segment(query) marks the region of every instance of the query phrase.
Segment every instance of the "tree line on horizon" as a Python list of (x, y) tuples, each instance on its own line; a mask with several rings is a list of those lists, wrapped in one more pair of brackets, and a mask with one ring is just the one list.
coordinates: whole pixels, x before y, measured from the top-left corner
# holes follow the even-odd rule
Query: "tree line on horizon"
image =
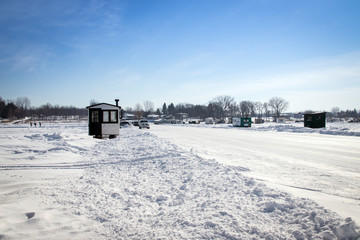
[(73, 106), (66, 106), (52, 105), (49, 103), (42, 105), (39, 107), (31, 107), (31, 101), (26, 97), (19, 97), (14, 100), (4, 100), (0, 96), (0, 119), (21, 119), (27, 117), (36, 117), (37, 119), (41, 119), (41, 117), (58, 116), (87, 116), (87, 108), (77, 108)]
[(175, 105), (171, 102), (168, 106), (165, 102), (160, 110), (160, 107), (154, 112), (154, 106), (151, 101), (144, 101), (144, 109), (140, 104), (136, 104), (135, 109), (128, 108), (124, 110), (127, 112), (133, 112), (137, 118), (146, 117), (151, 114), (162, 115), (171, 115), (175, 117), (182, 114), (186, 114), (190, 117), (203, 119), (207, 117), (213, 117), (217, 119), (224, 119), (227, 117), (241, 116), (246, 117), (256, 116), (261, 118), (265, 114), (268, 118), (272, 112), (274, 114), (278, 117), (288, 108), (288, 103), (285, 99), (278, 97), (273, 97), (266, 103), (247, 101), (241, 101), (237, 103), (234, 98), (228, 95), (222, 95), (215, 98), (208, 103), (203, 105), (186, 103), (182, 103)]
[[(234, 97), (227, 95), (221, 95), (213, 99), (206, 104), (200, 105), (201, 104), (181, 103), (175, 105), (171, 102), (168, 106), (165, 102), (162, 107), (154, 110), (154, 104), (150, 101), (145, 101), (142, 106), (140, 103), (136, 104), (134, 108), (125, 108), (125, 112), (133, 113), (137, 119), (144, 117), (146, 117), (151, 114), (162, 115), (171, 115), (175, 117), (184, 113), (188, 115), (191, 118), (197, 118), (204, 119), (207, 117), (213, 117), (217, 119), (224, 119), (227, 117), (255, 117), (259, 118), (280, 117), (288, 108), (289, 102), (280, 97), (273, 97), (266, 102), (252, 101), (248, 100), (236, 102)], [(336, 107), (335, 107), (328, 113), (328, 117), (351, 118), (358, 118), (360, 116), (356, 109), (343, 111)], [(312, 113), (315, 111), (308, 110), (303, 113)]]
[[(165, 102), (162, 107), (155, 110), (153, 102), (147, 100), (142, 105), (138, 103), (134, 108), (127, 107), (123, 110), (128, 113), (133, 113), (137, 119), (153, 114), (159, 115), (170, 115), (177, 117), (182, 114), (186, 114), (191, 118), (199, 118), (203, 119), (207, 117), (213, 117), (217, 119), (223, 119), (227, 117), (232, 117), (236, 116), (265, 118), (274, 117), (280, 117), (283, 112), (287, 110), (289, 103), (284, 99), (280, 97), (273, 97), (267, 102), (254, 102), (249, 100), (236, 102), (234, 97), (227, 95), (221, 95), (213, 99), (206, 104), (202, 104), (180, 103), (175, 105), (171, 102), (168, 106)], [(20, 119), (26, 117), (35, 117), (37, 118), (53, 116), (80, 116), (84, 117), (88, 115), (87, 108), (77, 108), (73, 106), (65, 106), (53, 105), (47, 103), (38, 107), (31, 107), (31, 101), (26, 97), (19, 97), (14, 100), (5, 100), (0, 97), (0, 119)], [(328, 114), (328, 117), (349, 118), (358, 118), (360, 115), (356, 109), (344, 111), (335, 106)], [(91, 100), (90, 105), (97, 103), (95, 100)], [(304, 111), (307, 113), (312, 111)]]

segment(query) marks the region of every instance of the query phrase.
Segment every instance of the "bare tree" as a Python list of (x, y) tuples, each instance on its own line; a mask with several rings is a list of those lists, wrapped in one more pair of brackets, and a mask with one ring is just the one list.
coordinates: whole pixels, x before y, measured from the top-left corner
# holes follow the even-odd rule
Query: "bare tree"
[(99, 103), (99, 101), (94, 99), (91, 99), (90, 102), (90, 106), (95, 105)]
[(254, 108), (257, 115), (259, 116), (256, 116), (260, 119), (262, 119), (262, 115), (263, 111), (264, 108), (263, 103), (259, 102), (255, 102), (254, 104)]
[(144, 111), (149, 113), (154, 111), (154, 103), (148, 100), (146, 100), (146, 102), (145, 100), (143, 104), (144, 106)]
[(15, 100), (14, 104), (18, 109), (17, 108), (14, 112), (16, 117), (25, 117), (28, 113), (28, 109), (29, 111), (31, 103), (29, 99), (30, 98), (25, 97), (19, 97)]
[(208, 105), (208, 116), (215, 117), (216, 119), (220, 119), (223, 118), (224, 114), (222, 107), (220, 106), (218, 102), (210, 102)]
[(228, 95), (221, 95), (223, 96), (219, 96), (213, 99), (211, 103), (217, 105), (221, 110), (221, 118), (224, 118), (226, 115), (231, 113), (232, 107), (235, 103), (235, 102), (234, 98)]
[(234, 103), (233, 103), (230, 105), (229, 114), (230, 117), (233, 117), (237, 115), (239, 111), (239, 108), (237, 104), (236, 103), (235, 101)]
[(285, 99), (278, 97), (274, 97), (269, 100), (269, 105), (272, 109), (275, 114), (275, 115), (277, 118), (280, 117), (281, 113), (287, 109), (288, 107), (288, 103)]
[(241, 115), (247, 118), (247, 117), (251, 116), (251, 114), (253, 110), (253, 103), (250, 101), (241, 101), (240, 104), (240, 109)]
[(141, 119), (143, 115), (143, 110), (141, 104), (137, 103), (135, 106), (134, 110), (135, 118), (137, 119)]
[(269, 107), (267, 102), (266, 101), (263, 105), (263, 108), (265, 112), (265, 116), (266, 120), (268, 120), (270, 113)]
[(15, 105), (22, 110), (27, 110), (29, 109), (31, 104), (30, 100), (26, 97), (18, 97), (15, 101)]
[(340, 111), (340, 108), (338, 107), (333, 107), (332, 110), (331, 110), (334, 117), (338, 117), (337, 116)]
[(154, 110), (154, 106), (153, 102), (152, 102), (148, 100), (146, 100), (146, 102), (145, 100), (143, 104), (144, 106), (144, 116), (146, 117), (151, 114), (151, 112), (155, 111)]

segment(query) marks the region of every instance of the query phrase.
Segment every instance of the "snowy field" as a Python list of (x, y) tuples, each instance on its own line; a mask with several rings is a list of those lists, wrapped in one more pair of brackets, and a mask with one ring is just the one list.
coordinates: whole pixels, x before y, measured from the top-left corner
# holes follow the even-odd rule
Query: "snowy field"
[(314, 129), (304, 128), (302, 123), (285, 124), (267, 123), (255, 125), (251, 128), (234, 128), (230, 125), (221, 124), (217, 125), (193, 125), (173, 126), (169, 125), (160, 127), (154, 126), (152, 133), (170, 140), (174, 143), (206, 159), (213, 159), (226, 165), (241, 166), (250, 170), (243, 174), (264, 182), (268, 186), (287, 191), (299, 197), (305, 196), (314, 200), (320, 204), (335, 211), (343, 217), (351, 216), (355, 221), (360, 222), (360, 137), (360, 124), (346, 123), (331, 123), (324, 129)]
[[(227, 125), (159, 126), (152, 125), (150, 130), (140, 130), (136, 128), (121, 129), (121, 138), (101, 140), (87, 136), (87, 123), (77, 124), (45, 124), (40, 128), (31, 128), (27, 125), (0, 125), (0, 239), (358, 239), (359, 229), (351, 218), (358, 222), (359, 202), (360, 129), (357, 124), (331, 124), (324, 130), (305, 129), (298, 125), (257, 125), (250, 129), (231, 128)], [(324, 198), (341, 200), (325, 206)], [(338, 205), (342, 201), (348, 209), (340, 211)], [(304, 196), (299, 196), (299, 192), (304, 192)]]

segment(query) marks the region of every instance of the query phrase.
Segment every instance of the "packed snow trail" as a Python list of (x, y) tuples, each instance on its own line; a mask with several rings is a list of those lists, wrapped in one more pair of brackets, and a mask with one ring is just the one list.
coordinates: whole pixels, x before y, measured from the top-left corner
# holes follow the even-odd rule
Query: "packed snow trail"
[[(248, 172), (247, 168), (225, 165), (213, 160), (203, 158), (192, 151), (188, 151), (165, 139), (156, 136), (147, 130), (141, 130), (134, 128), (122, 129), (120, 138), (102, 140), (94, 139), (88, 136), (86, 127), (71, 128), (61, 125), (53, 128), (31, 129), (1, 129), (0, 144), (1, 161), (0, 178), (1, 199), (0, 210), (0, 239), (205, 239), (329, 239), (358, 238), (359, 229), (351, 219), (341, 219), (337, 214), (320, 206), (308, 199), (294, 197), (287, 193), (268, 188), (264, 184), (244, 175)], [(28, 168), (14, 169), (18, 165), (26, 164)], [(36, 213), (30, 220), (26, 215), (30, 212)], [(58, 168), (49, 167), (53, 164), (67, 166)], [(32, 167), (41, 165), (45, 168)]]
[(164, 137), (181, 146), (207, 159), (214, 159), (224, 164), (244, 167), (250, 170), (246, 175), (264, 181), (268, 186), (277, 187), (300, 196), (310, 197), (314, 200), (346, 217), (350, 216), (360, 222), (360, 137), (302, 133), (296, 133), (253, 130), (249, 129), (228, 127), (227, 128), (191, 126), (154, 125), (151, 131), (160, 137)]

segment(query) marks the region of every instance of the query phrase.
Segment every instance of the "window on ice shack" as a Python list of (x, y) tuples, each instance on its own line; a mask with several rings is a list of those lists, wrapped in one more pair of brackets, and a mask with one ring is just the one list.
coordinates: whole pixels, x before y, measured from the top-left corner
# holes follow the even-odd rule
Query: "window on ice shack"
[(117, 122), (117, 111), (110, 111), (110, 122)]
[(117, 111), (112, 111), (112, 110), (110, 111), (103, 111), (103, 122), (106, 123), (115, 123), (119, 122), (117, 120)]
[(91, 122), (99, 122), (99, 111), (92, 111), (91, 114)]
[(109, 111), (103, 111), (103, 122), (109, 122)]

